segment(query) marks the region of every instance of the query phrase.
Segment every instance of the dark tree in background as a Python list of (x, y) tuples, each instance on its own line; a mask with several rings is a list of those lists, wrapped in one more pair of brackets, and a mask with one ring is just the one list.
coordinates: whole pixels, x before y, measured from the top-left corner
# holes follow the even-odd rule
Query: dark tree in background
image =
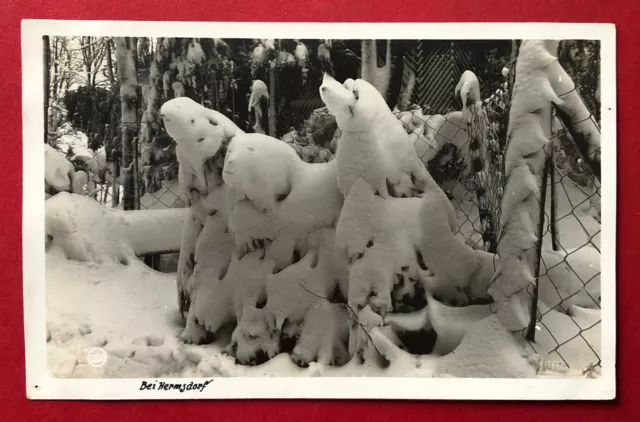
[[(117, 93), (111, 88), (80, 86), (76, 90), (68, 91), (64, 98), (63, 102), (67, 113), (67, 119), (72, 125), (74, 129), (81, 131), (87, 135), (89, 139), (89, 148), (95, 151), (104, 145), (107, 136), (106, 129), (111, 122), (112, 113), (120, 113), (120, 102)], [(113, 87), (118, 88), (117, 83)]]

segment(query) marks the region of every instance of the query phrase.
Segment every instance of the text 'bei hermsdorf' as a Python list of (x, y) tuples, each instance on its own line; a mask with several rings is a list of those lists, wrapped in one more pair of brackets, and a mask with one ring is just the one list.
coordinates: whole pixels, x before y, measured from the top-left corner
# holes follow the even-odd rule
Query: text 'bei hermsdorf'
[(204, 390), (213, 380), (210, 380), (198, 383), (192, 381), (188, 383), (171, 383), (162, 381), (160, 382), (157, 381), (152, 383), (146, 381), (142, 381), (140, 388), (140, 390), (150, 390), (173, 391), (178, 391), (182, 393), (186, 391), (196, 391), (203, 392)]

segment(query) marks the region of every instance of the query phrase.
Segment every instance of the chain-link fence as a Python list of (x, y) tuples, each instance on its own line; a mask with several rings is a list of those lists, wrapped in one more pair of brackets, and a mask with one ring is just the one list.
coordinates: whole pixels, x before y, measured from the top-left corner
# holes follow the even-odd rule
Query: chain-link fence
[[(522, 333), (530, 351), (546, 357), (546, 362), (552, 363), (541, 368), (551, 374), (564, 373), (575, 373), (579, 375), (599, 376), (601, 359), (600, 236), (600, 182), (579, 151), (568, 127), (581, 122), (569, 122), (556, 116), (559, 111), (552, 109), (552, 136), (549, 144), (541, 189), (539, 239), (537, 261), (535, 266), (537, 282), (527, 288), (536, 317)], [(590, 114), (586, 119), (591, 119), (597, 125), (594, 115)]]
[[(187, 206), (187, 202), (180, 193), (178, 187), (178, 164), (175, 152), (175, 144), (169, 139), (166, 145), (159, 142), (140, 144), (135, 139), (130, 165), (125, 168), (122, 164), (122, 152), (115, 150), (111, 152), (109, 161), (107, 161), (105, 148), (101, 149), (95, 152), (85, 147), (66, 154), (73, 167), (75, 173), (72, 177), (71, 188), (72, 192), (92, 197), (104, 205), (123, 210), (123, 202), (125, 179), (129, 177), (133, 177), (135, 209), (143, 210), (148, 209), (182, 208)], [(50, 194), (57, 193), (50, 190)]]

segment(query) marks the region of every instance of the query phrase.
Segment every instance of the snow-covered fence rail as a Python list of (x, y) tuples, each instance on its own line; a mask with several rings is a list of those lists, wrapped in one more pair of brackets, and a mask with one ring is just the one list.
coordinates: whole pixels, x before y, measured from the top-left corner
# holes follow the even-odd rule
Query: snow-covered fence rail
[(141, 210), (123, 211), (127, 226), (127, 236), (136, 254), (141, 255), (155, 253), (172, 253), (179, 252), (181, 241), (183, 225), (188, 213), (188, 209), (184, 208), (168, 209)]
[(110, 208), (87, 196), (60, 192), (45, 201), (45, 245), (61, 248), (68, 258), (83, 261), (103, 262), (108, 259), (125, 263), (134, 256), (142, 256), (146, 254), (175, 252), (180, 250), (183, 224), (188, 214), (188, 209), (125, 211)]

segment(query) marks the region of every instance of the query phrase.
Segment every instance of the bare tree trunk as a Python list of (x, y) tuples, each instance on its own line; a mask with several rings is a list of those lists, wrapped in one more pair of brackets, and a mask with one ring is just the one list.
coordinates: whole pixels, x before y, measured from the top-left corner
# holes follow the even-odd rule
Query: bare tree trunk
[(52, 55), (52, 59), (53, 75), (50, 85), (51, 87), (50, 94), (57, 98), (59, 80), (58, 73), (58, 60), (60, 56), (59, 49), (59, 42), (57, 38), (58, 37), (54, 37), (54, 41)]
[(92, 66), (91, 49), (90, 45), (92, 41), (91, 42), (91, 37), (85, 37), (81, 37), (81, 42), (82, 52), (85, 69), (87, 85), (90, 87), (93, 87), (92, 82)]
[(119, 117), (114, 113), (111, 114), (110, 135), (112, 142), (110, 146), (111, 152), (111, 161), (113, 165), (112, 170), (113, 170), (112, 195), (112, 207), (115, 208), (119, 205), (120, 197), (120, 187), (118, 182), (120, 174), (120, 166), (122, 154), (121, 153), (122, 147), (121, 134), (117, 134), (120, 129), (119, 122)]
[(210, 88), (211, 92), (210, 95), (211, 105), (216, 111), (220, 111), (220, 105), (218, 95), (216, 70), (212, 68), (212, 83)]
[(403, 79), (405, 78), (405, 55), (414, 48), (416, 44), (405, 41), (391, 41), (391, 55), (388, 60), (394, 60), (390, 69), (389, 82), (387, 101), (389, 108), (393, 111), (396, 106), (401, 107), (401, 95), (403, 83)]
[(118, 77), (120, 81), (121, 113), (123, 171), (125, 174), (123, 186), (123, 207), (126, 211), (135, 209), (135, 193), (134, 175), (135, 171), (134, 164), (134, 139), (137, 135), (139, 127), (137, 108), (138, 99), (135, 55), (136, 49), (135, 38), (125, 37), (117, 37), (115, 40), (118, 69)]
[[(135, 108), (136, 118), (136, 122), (140, 123), (142, 119), (141, 110), (144, 103), (142, 93), (142, 84), (145, 82), (137, 83), (140, 79), (141, 71), (139, 67), (141, 63), (140, 57), (138, 55), (138, 46), (140, 39), (136, 37), (133, 37), (131, 43), (133, 54), (134, 72), (136, 80), (135, 87), (137, 99)], [(134, 197), (133, 195), (134, 209), (136, 210), (140, 210), (140, 195), (141, 191), (140, 187), (139, 166), (139, 158), (140, 154), (139, 145), (139, 132), (141, 125), (139, 123), (136, 133), (132, 142), (133, 146), (132, 151), (133, 155), (132, 159), (133, 187)]]
[(48, 139), (49, 125), (48, 126), (49, 116), (50, 88), (50, 68), (51, 58), (50, 43), (49, 36), (43, 36), (43, 61), (44, 73), (43, 77), (44, 101), (44, 143), (47, 143)]
[(387, 39), (386, 44), (385, 65), (382, 67), (378, 67), (378, 58), (376, 40), (362, 40), (361, 78), (372, 84), (381, 94), (385, 100), (388, 98), (391, 73), (391, 41)]
[[(113, 61), (114, 69), (114, 71), (117, 76), (118, 72), (118, 64), (117, 59), (114, 63)], [(111, 43), (112, 45), (111, 49), (114, 54), (116, 49), (115, 47), (115, 43), (114, 39), (111, 39)]]

